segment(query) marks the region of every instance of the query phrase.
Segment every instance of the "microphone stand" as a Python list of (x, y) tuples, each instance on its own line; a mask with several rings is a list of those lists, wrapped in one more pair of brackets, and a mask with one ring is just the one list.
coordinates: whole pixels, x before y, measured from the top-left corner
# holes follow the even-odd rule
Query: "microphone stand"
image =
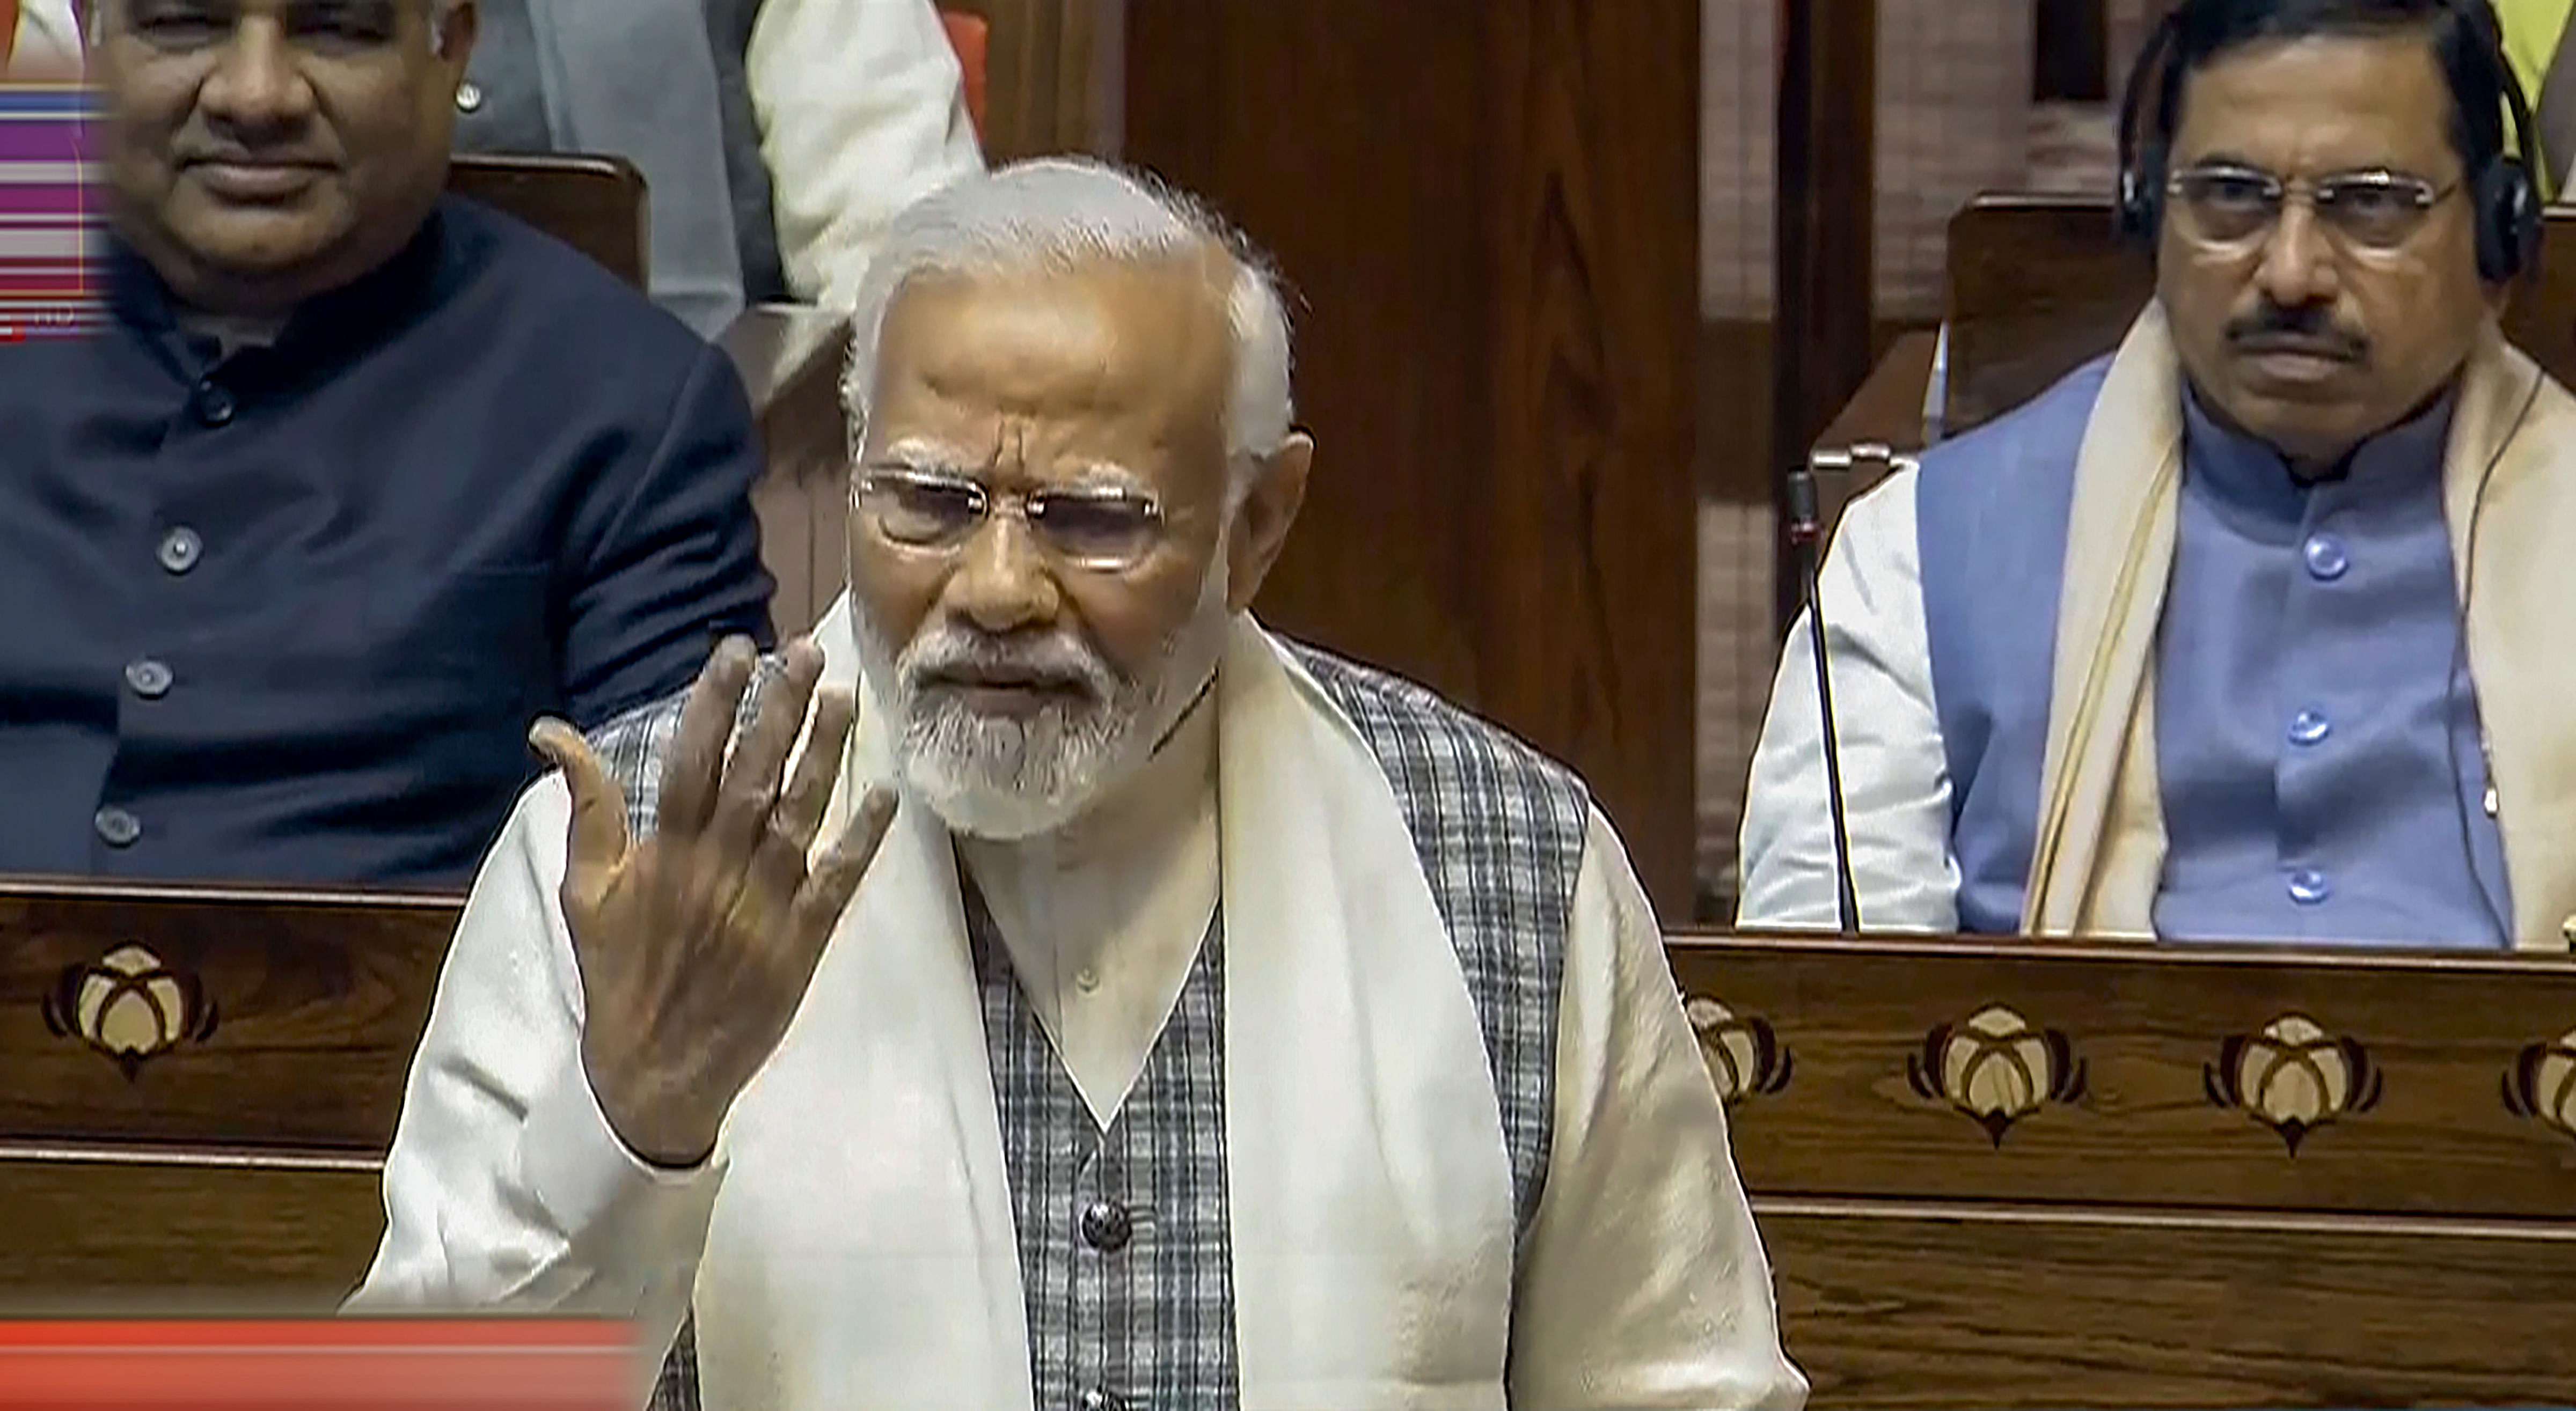
[(1858, 902), (1849, 845), (1844, 791), (1839, 758), (1837, 718), (1834, 710), (1819, 586), (1822, 530), (1814, 469), (1819, 461), (1831, 468), (1849, 469), (1851, 456), (1849, 452), (1818, 451), (1811, 462), (1795, 465), (1788, 474), (1786, 502), (1789, 540), (1793, 547), (1810, 629), (1811, 654), (1816, 680), (1836, 876), (1839, 921), (1842, 934), (1852, 936), (1859, 932)]

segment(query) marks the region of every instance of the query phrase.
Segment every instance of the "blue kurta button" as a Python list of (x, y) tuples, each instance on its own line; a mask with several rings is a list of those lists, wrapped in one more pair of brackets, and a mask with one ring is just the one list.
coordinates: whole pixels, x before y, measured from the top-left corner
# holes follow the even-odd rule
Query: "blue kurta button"
[(2331, 720), (2321, 711), (2311, 707), (2297, 711), (2290, 722), (2288, 737), (2292, 743), (2302, 746), (2309, 746), (2321, 743), (2331, 732)]
[(2303, 557), (2310, 575), (2319, 581), (2334, 581), (2347, 573), (2350, 563), (2348, 552), (2340, 539), (2328, 534), (2317, 534), (2308, 538), (2303, 546)]
[(2331, 886), (2325, 874), (2315, 868), (2299, 868), (2290, 873), (2287, 882), (2287, 889), (2292, 901), (2302, 905), (2316, 905), (2325, 901), (2331, 894)]

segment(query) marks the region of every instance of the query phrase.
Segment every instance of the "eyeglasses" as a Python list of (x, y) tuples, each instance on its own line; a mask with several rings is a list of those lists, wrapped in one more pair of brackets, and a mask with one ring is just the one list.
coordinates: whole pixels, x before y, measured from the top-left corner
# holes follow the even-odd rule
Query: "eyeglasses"
[(2167, 186), (2187, 216), (2187, 232), (2205, 244), (2222, 247), (2250, 244), (2274, 229), (2288, 200), (2302, 195), (2323, 228), (2351, 249), (2385, 252), (2401, 246), (2420, 229), (2430, 211), (2460, 186), (2458, 181), (2439, 186), (2423, 179), (2382, 169), (2332, 175), (2312, 180), (2286, 180), (2255, 169), (2213, 163), (2172, 175)]
[(1148, 495), (1123, 490), (1047, 489), (1022, 494), (992, 491), (974, 480), (923, 471), (875, 470), (861, 472), (854, 485), (853, 505), (872, 517), (878, 532), (892, 542), (910, 548), (945, 551), (962, 547), (997, 509), (1019, 515), (1045, 549), (1073, 567), (1114, 573), (1135, 566), (1158, 545), (1165, 529), (1165, 516), (1158, 500)]

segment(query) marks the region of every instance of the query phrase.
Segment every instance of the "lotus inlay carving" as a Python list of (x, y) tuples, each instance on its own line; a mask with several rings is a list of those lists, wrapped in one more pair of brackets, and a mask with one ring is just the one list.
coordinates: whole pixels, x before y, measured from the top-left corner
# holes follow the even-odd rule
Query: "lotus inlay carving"
[(2009, 1128), (2051, 1103), (2071, 1104), (2081, 1100), (2087, 1089), (2087, 1067), (2074, 1053), (2072, 1042), (2062, 1031), (2038, 1027), (2010, 1008), (1995, 1004), (1978, 1012), (1962, 1024), (1935, 1027), (1908, 1063), (1908, 1081), (1919, 1096), (1944, 1103), (1978, 1123), (1998, 1150)]
[(2214, 1106), (2245, 1111), (2251, 1119), (2278, 1132), (2293, 1158), (2308, 1135), (2343, 1118), (2368, 1112), (2380, 1101), (2384, 1078), (2358, 1040), (2333, 1035), (2307, 1015), (2291, 1013), (2271, 1021), (2259, 1034), (2234, 1037), (2223, 1044), (2217, 1061), (2204, 1067), (2205, 1090)]
[(59, 1037), (76, 1037), (116, 1065), (131, 1083), (145, 1062), (185, 1041), (203, 1042), (215, 1032), (216, 1007), (194, 975), (173, 969), (144, 946), (128, 944), (93, 962), (66, 967), (43, 1004), (47, 1028)]
[(1776, 1094), (1786, 1087), (1794, 1071), (1794, 1056), (1768, 1021), (1753, 1015), (1737, 1015), (1716, 999), (1703, 996), (1689, 998), (1685, 1007), (1710, 1076), (1726, 1106), (1731, 1107), (1749, 1098)]
[(2576, 1137), (2576, 1029), (2552, 1041), (2534, 1043), (2523, 1049), (2504, 1079), (2504, 1103), (2515, 1116), (2535, 1121), (2565, 1136)]

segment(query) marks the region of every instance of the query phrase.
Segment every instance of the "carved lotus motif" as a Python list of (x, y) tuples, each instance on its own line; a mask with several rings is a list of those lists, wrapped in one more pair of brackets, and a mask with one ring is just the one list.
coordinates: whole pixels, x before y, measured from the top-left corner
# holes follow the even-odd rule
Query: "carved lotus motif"
[(2276, 1018), (2257, 1035), (2240, 1035), (2223, 1044), (2217, 1061), (2204, 1067), (2205, 1090), (2215, 1106), (2244, 1110), (2253, 1120), (2278, 1132), (2293, 1158), (2307, 1135), (2344, 1117), (2368, 1112), (2380, 1101), (2384, 1079), (2360, 1042), (2331, 1034), (2310, 1017), (2295, 1013)]
[(1935, 1027), (1908, 1063), (1908, 1081), (1919, 1096), (1944, 1103), (1980, 1124), (1998, 1149), (2010, 1127), (2049, 1105), (2079, 1102), (2087, 1088), (2087, 1069), (2063, 1031), (2038, 1027), (2011, 1009), (1997, 1004), (1979, 1011), (1962, 1024)]
[(2552, 1041), (2534, 1043), (2523, 1049), (2504, 1079), (2504, 1099), (2507, 1109), (2516, 1116), (2536, 1121), (2562, 1134), (2576, 1138), (2576, 1029)]
[(1757, 1016), (1736, 1014), (1714, 998), (1702, 996), (1689, 998), (1685, 1008), (1711, 1077), (1724, 1103), (1730, 1107), (1751, 1097), (1773, 1095), (1784, 1089), (1792, 1076), (1795, 1058), (1769, 1022)]
[(171, 969), (146, 947), (128, 944), (93, 962), (66, 967), (44, 1002), (44, 1016), (49, 1029), (58, 1036), (76, 1037), (117, 1065), (130, 1082), (136, 1078), (143, 1063), (184, 1041), (203, 1041), (215, 1031), (216, 1008), (195, 976)]

